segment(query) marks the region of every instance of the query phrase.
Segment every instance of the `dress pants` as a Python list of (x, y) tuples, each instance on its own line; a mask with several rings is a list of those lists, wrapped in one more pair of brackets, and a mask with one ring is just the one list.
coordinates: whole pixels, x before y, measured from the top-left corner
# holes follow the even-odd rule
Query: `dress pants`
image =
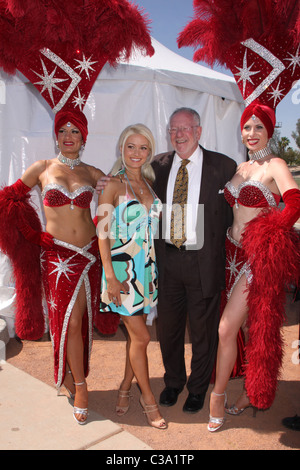
[(188, 393), (197, 394), (205, 394), (209, 385), (215, 362), (218, 342), (218, 328), (220, 317), (220, 292), (211, 298), (203, 298), (199, 271), (197, 251), (193, 250), (181, 251), (173, 247), (166, 246), (165, 265), (163, 269), (163, 276), (159, 278), (158, 311), (158, 332), (165, 372), (164, 378), (166, 386), (182, 390), (186, 383), (187, 378), (184, 353), (187, 318), (189, 322), (192, 346), (191, 373), (187, 383)]

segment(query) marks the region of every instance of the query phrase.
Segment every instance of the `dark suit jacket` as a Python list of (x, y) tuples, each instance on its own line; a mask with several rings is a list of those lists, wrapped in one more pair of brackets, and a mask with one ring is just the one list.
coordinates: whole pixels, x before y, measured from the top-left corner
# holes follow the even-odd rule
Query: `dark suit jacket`
[[(223, 154), (206, 150), (202, 146), (203, 156), (202, 179), (200, 193), (199, 204), (204, 205), (204, 245), (197, 251), (203, 295), (204, 298), (212, 297), (218, 292), (225, 287), (225, 241), (226, 231), (232, 222), (232, 211), (229, 205), (225, 200), (223, 192), (225, 184), (232, 178), (236, 170), (236, 162)], [(174, 151), (156, 156), (152, 164), (156, 177), (153, 187), (158, 197), (161, 199), (162, 203), (166, 203), (166, 195), (168, 178), (175, 153)], [(160, 287), (163, 287), (164, 279), (164, 270), (166, 251), (164, 236), (162, 229), (163, 224), (161, 222), (159, 237), (155, 242), (159, 274)], [(198, 217), (197, 223), (201, 223), (202, 218)], [(198, 229), (199, 233), (202, 231)]]

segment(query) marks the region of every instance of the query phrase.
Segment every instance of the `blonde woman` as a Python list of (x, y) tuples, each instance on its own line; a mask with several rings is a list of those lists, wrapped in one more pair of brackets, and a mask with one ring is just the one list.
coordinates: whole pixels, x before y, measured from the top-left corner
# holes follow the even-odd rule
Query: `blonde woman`
[(151, 308), (157, 301), (157, 270), (154, 246), (154, 236), (157, 229), (161, 210), (161, 203), (150, 186), (155, 177), (150, 163), (154, 153), (155, 143), (151, 131), (141, 123), (127, 127), (119, 137), (120, 158), (111, 172), (117, 176), (112, 177), (99, 197), (99, 206), (101, 213), (98, 219), (99, 245), (103, 266), (102, 279), (101, 312), (115, 312), (120, 314), (128, 332), (127, 352), (124, 377), (119, 390), (116, 411), (120, 417), (128, 411), (129, 405), (131, 383), (135, 375), (141, 391), (140, 402), (151, 426), (164, 430), (167, 426), (165, 421), (161, 416), (150, 386), (147, 353), (147, 348), (150, 338), (145, 319)]

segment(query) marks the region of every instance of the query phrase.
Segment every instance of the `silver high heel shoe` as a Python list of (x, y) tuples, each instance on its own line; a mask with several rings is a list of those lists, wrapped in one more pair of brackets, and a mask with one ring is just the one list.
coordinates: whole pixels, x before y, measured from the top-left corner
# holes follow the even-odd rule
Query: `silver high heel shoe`
[[(234, 404), (230, 407), (227, 407), (227, 409), (225, 409), (226, 413), (227, 413), (234, 416), (238, 416), (243, 413), (246, 409), (251, 408), (252, 408), (253, 412), (253, 417), (256, 417), (256, 413), (257, 409), (251, 405), (250, 401), (246, 393), (246, 392), (245, 388), (241, 396), (239, 397), (238, 402), (242, 399), (242, 403), (246, 403), (245, 406), (244, 406), (240, 408)], [(244, 397), (248, 398), (247, 399), (247, 401), (243, 401)]]
[(241, 409), (237, 408), (236, 405), (234, 405), (226, 409), (226, 413), (234, 416), (238, 416), (242, 414), (246, 409), (252, 408), (253, 413), (253, 417), (256, 417), (257, 409), (250, 404)]
[(116, 405), (116, 409), (115, 410), (117, 415), (121, 417), (122, 416), (126, 414), (129, 408), (131, 395), (130, 392), (130, 390), (126, 391), (120, 390), (118, 392), (118, 399), (121, 398), (128, 398), (128, 406), (124, 406)]
[[(223, 425), (225, 421), (225, 413), (223, 417), (214, 417), (210, 415), (209, 416), (209, 422), (207, 427), (208, 431), (213, 432), (214, 432), (220, 429)], [(227, 397), (226, 392), (225, 392), (221, 394), (217, 394), (216, 392), (212, 391), (211, 393), (218, 397), (223, 396), (224, 396), (224, 407), (226, 407), (227, 399)], [(210, 424), (214, 424), (218, 426), (212, 427), (210, 425)]]
[(168, 428), (167, 424), (164, 418), (159, 418), (155, 420), (150, 419), (150, 414), (154, 412), (158, 411), (158, 406), (157, 404), (149, 405), (145, 404), (144, 400), (143, 399), (141, 395), (140, 399), (140, 403), (143, 409), (143, 411), (147, 418), (148, 424), (153, 427), (157, 429), (161, 429), (163, 430)]
[[(74, 406), (73, 409), (73, 416), (77, 423), (81, 425), (83, 425), (86, 423), (88, 414), (88, 408), (81, 408)], [(82, 415), (86, 418), (83, 421), (79, 420), (75, 415), (77, 414)], [(84, 382), (78, 383), (74, 383), (75, 386), (79, 386), (84, 385), (86, 384), (85, 380)]]

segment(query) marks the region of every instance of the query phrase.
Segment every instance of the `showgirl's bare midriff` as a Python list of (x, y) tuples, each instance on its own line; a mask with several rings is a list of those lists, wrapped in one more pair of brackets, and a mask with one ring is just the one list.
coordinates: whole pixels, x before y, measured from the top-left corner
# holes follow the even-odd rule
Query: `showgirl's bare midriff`
[(69, 204), (59, 207), (44, 207), (47, 221), (46, 230), (49, 233), (55, 238), (77, 246), (82, 247), (88, 244), (93, 236), (96, 235), (96, 228), (91, 218), (90, 209), (84, 209), (74, 206), (72, 210)]
[(262, 209), (260, 208), (254, 208), (242, 206), (240, 203), (237, 208), (235, 205), (233, 208), (234, 217), (234, 221), (230, 230), (230, 234), (232, 238), (238, 242), (240, 241), (241, 236), (246, 224), (260, 213)]

